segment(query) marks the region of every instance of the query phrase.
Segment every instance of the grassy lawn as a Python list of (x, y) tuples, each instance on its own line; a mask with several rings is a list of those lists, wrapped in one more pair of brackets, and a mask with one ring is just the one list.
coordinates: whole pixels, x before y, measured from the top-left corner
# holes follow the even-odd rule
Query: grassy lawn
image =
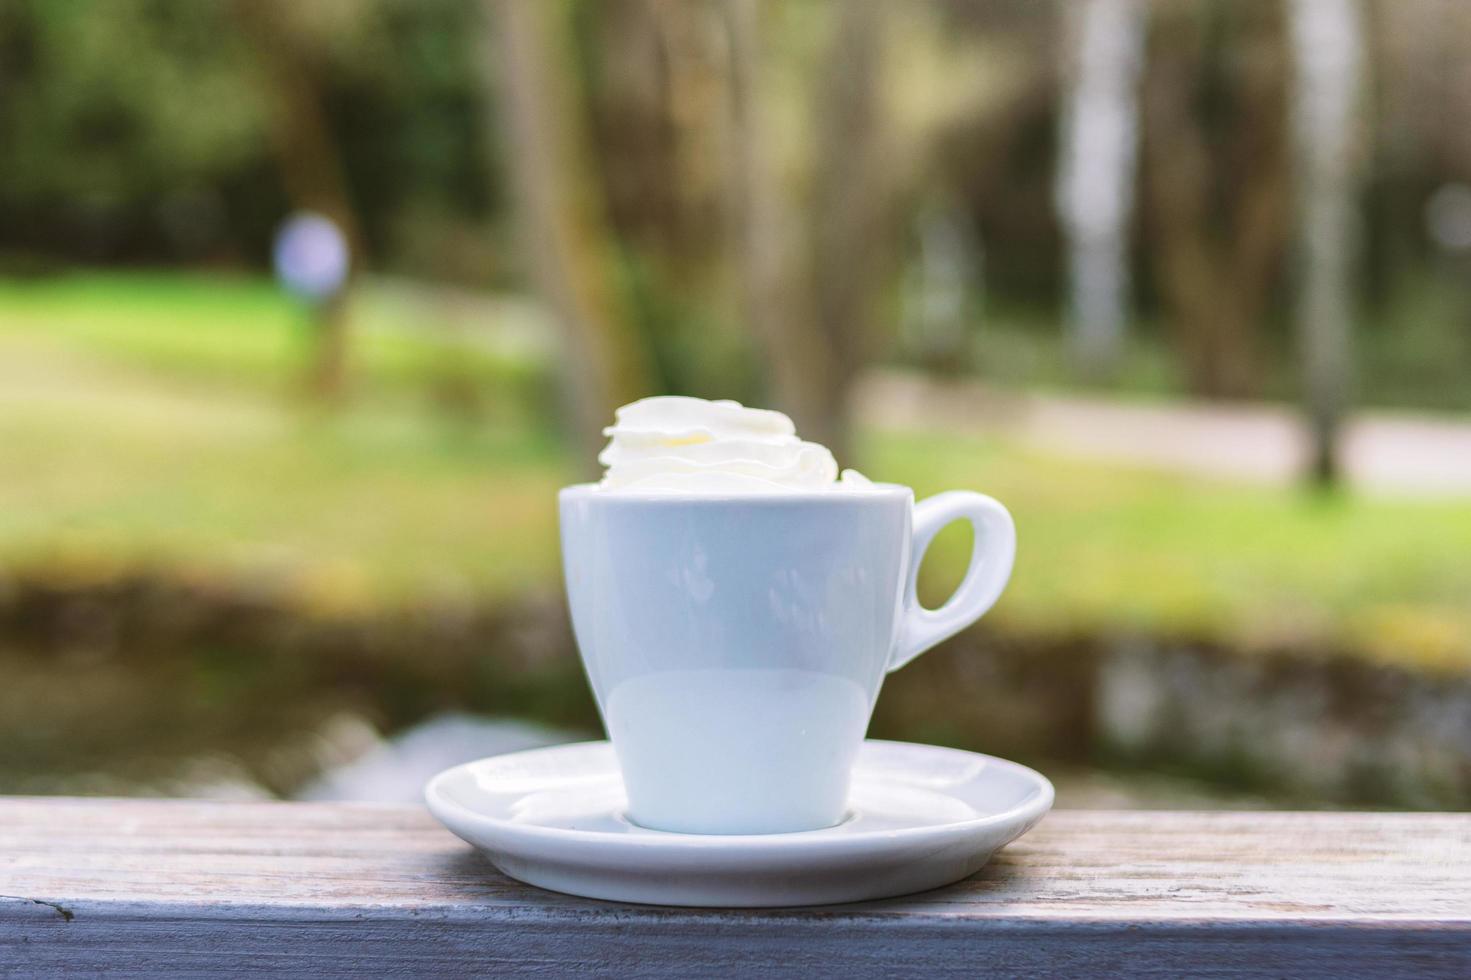
[(448, 323), (405, 322), (415, 308), (372, 291), (356, 305), (359, 325), (350, 396), (342, 410), (327, 412), (305, 402), (296, 391), (304, 347), (303, 313), (265, 283), (145, 275), (0, 285), (0, 562), (72, 575), (98, 575), (136, 564), (210, 573), (248, 571), (293, 582), (308, 600), (332, 605), (416, 598), (425, 591), (499, 591), (554, 577), (552, 491), (564, 481), (560, 453), (545, 427), (533, 422), (542, 383), (536, 364), (460, 337)]
[[(371, 292), (363, 301), (352, 397), (331, 414), (307, 407), (291, 391), (300, 360), (301, 314), (266, 285), (249, 281), (146, 276), (0, 285), (0, 564), (62, 575), (107, 575), (131, 566), (165, 567), (186, 574), (263, 577), (288, 585), (313, 607), (332, 610), (445, 596), (492, 597), (556, 581), (554, 490), (568, 479), (569, 466), (552, 435), (534, 421), (542, 384), (533, 360), (431, 324), (398, 322), (413, 312)], [(967, 486), (995, 494), (1014, 510), (1022, 538), (1016, 576), (996, 615), (1017, 627), (1060, 630), (1116, 627), (1194, 632), (1248, 645), (1340, 643), (1384, 658), (1451, 665), (1471, 661), (1471, 503), (1312, 499), (1293, 492), (1236, 486), (1034, 455), (1003, 443), (870, 432), (859, 465), (874, 478), (913, 484), (920, 493)], [(926, 576), (931, 594), (953, 581), (964, 558), (965, 532), (953, 528), (940, 538)], [(481, 399), (471, 409), (436, 396), (448, 377)]]
[[(1471, 663), (1471, 562), (1471, 501), (1438, 502), (1316, 498), (1292, 491), (1230, 485), (1145, 471), (1042, 457), (999, 444), (909, 436), (872, 439), (870, 471), (911, 483), (921, 495), (956, 486), (983, 489), (1007, 503), (1019, 524), (1019, 555), (1011, 587), (996, 614), (1030, 628), (1087, 629), (1102, 626), (1201, 634), (1249, 647), (1342, 645), (1387, 660), (1451, 666)], [(966, 534), (951, 530), (935, 542), (942, 576), (953, 582), (967, 545)]]
[[(304, 373), (310, 337), (307, 309), (266, 280), (233, 276), (192, 276), (163, 273), (107, 273), (20, 281), (0, 279), (0, 342), (43, 342), (49, 350), (74, 352), (102, 362), (146, 370), (162, 378), (290, 393)], [(482, 404), (471, 407), (519, 416), (535, 406), (545, 353), (537, 349), (542, 326), (534, 307), (526, 302), (452, 295), (445, 299), (394, 281), (368, 281), (357, 289), (351, 314), (355, 338), (351, 359), (354, 392), (361, 400), (396, 395), (463, 397), (462, 390), (473, 385)]]

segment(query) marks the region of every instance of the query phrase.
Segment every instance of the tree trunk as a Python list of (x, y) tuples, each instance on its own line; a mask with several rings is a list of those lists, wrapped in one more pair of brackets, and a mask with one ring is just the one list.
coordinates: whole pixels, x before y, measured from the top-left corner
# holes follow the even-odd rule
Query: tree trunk
[[(1256, 337), (1287, 240), (1287, 165), (1284, 135), (1285, 80), (1280, 23), (1257, 7), (1235, 8), (1161, 4), (1155, 9), (1144, 103), (1146, 194), (1154, 243), (1154, 271), (1181, 353), (1190, 390), (1208, 397), (1244, 397), (1256, 390), (1259, 368)], [(1205, 49), (1206, 17), (1238, 15), (1248, 19), (1246, 30), (1232, 36), (1243, 74), (1226, 85), (1233, 99), (1227, 118), (1214, 123), (1228, 139), (1208, 143), (1199, 103), (1206, 74), (1218, 69)]]
[(609, 237), (604, 212), (584, 161), (586, 146), (580, 103), (575, 94), (576, 69), (571, 57), (565, 6), (554, 0), (484, 0), (493, 34), (486, 50), (486, 61), (499, 68), (496, 121), (501, 127), (503, 148), (519, 208), (520, 235), (531, 281), (560, 326), (568, 424), (572, 431), (580, 465), (592, 473), (603, 430), (617, 406), (650, 393), (647, 357), (642, 340), (624, 312), (608, 270)]
[(1138, 136), (1138, 82), (1145, 16), (1140, 0), (1084, 0), (1071, 6), (1073, 48), (1068, 73), (1069, 90), (1062, 115), (1061, 155), (1056, 192), (1058, 210), (1069, 247), (1071, 346), (1075, 364), (1084, 376), (1100, 379), (1114, 374), (1121, 356), (1129, 310), (1129, 227), (1133, 206)]
[(817, 414), (806, 421), (811, 435), (845, 458), (851, 442), (848, 399), (852, 383), (877, 339), (882, 290), (892, 263), (892, 181), (884, 157), (885, 128), (881, 110), (884, 0), (849, 0), (837, 6), (837, 22), (819, 82), (814, 124), (818, 138), (814, 196), (813, 265), (816, 323), (827, 352), (826, 365), (808, 380), (816, 388)]
[(777, 177), (771, 156), (771, 135), (761, 85), (764, 57), (760, 26), (761, 0), (726, 0), (723, 6), (730, 42), (730, 143), (733, 159), (727, 171), (730, 226), (740, 270), (744, 316), (765, 361), (774, 406), (792, 415), (804, 437), (815, 439), (810, 430), (825, 413), (818, 380), (829, 367), (830, 353), (812, 318), (795, 253), (792, 220), (795, 209), (786, 185)]
[(602, 164), (596, 177), (604, 189), (609, 222), (622, 239), (654, 257), (678, 256), (681, 251), (680, 183), (675, 163), (675, 134), (668, 106), (671, 82), (660, 19), (664, 9), (647, 0), (600, 0), (596, 7), (597, 64), (587, 89), (591, 134)]
[(1321, 486), (1333, 485), (1339, 477), (1338, 436), (1348, 399), (1353, 286), (1351, 280), (1356, 241), (1354, 213), (1360, 143), (1353, 118), (1360, 92), (1363, 55), (1361, 13), (1355, 0), (1295, 0), (1289, 5), (1296, 70), (1292, 113), (1298, 202), (1299, 287), (1296, 319), (1303, 367), (1304, 410), (1311, 438), (1310, 479)]
[(735, 161), (729, 172), (732, 219), (742, 271), (746, 317), (764, 355), (777, 406), (792, 415), (803, 437), (827, 445), (842, 462), (850, 461), (849, 395), (854, 378), (870, 352), (878, 326), (877, 305), (893, 257), (889, 247), (893, 177), (882, 156), (885, 128), (880, 106), (883, 5), (877, 0), (853, 0), (835, 6), (835, 27), (812, 106), (816, 148), (810, 222), (802, 223), (803, 208), (789, 196), (791, 187), (775, 173), (768, 122), (762, 112), (761, 0), (724, 0), (731, 53), (731, 139)]
[(295, 209), (320, 213), (336, 224), (349, 245), (351, 271), (336, 295), (316, 304), (313, 309), (314, 351), (307, 372), (307, 388), (319, 398), (332, 399), (339, 395), (345, 383), (350, 340), (349, 297), (352, 275), (367, 254), (362, 232), (348, 195), (341, 161), (322, 102), (321, 85), (314, 66), (314, 52), (293, 31), (278, 0), (237, 0), (233, 8), (236, 21), (251, 40), (262, 85), (268, 89), (270, 109), (267, 126), (271, 145), (288, 198)]
[(725, 116), (726, 47), (719, 10), (707, 4), (678, 0), (599, 0), (596, 17), (598, 61), (588, 94), (595, 118), (594, 135), (603, 163), (601, 170), (612, 225), (624, 240), (640, 246), (681, 287), (693, 272), (697, 280), (721, 247), (720, 225), (725, 154), (720, 135)]

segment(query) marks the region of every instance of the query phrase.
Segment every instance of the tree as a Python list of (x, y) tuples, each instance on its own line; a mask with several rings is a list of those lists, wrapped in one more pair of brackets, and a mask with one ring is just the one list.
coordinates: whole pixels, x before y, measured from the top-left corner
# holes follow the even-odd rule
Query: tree
[(879, 290), (888, 275), (892, 255), (886, 243), (893, 199), (893, 177), (884, 159), (886, 128), (881, 106), (883, 6), (878, 0), (854, 0), (836, 6), (832, 35), (813, 95), (810, 123), (816, 139), (809, 224), (795, 220), (804, 211), (792, 200), (793, 187), (775, 174), (769, 125), (762, 113), (761, 76), (764, 57), (758, 0), (725, 0), (731, 43), (731, 129), (736, 158), (730, 177), (738, 253), (742, 267), (747, 321), (762, 347), (777, 405), (792, 415), (805, 437), (829, 446), (840, 458), (849, 458), (848, 398), (852, 384), (875, 340)]
[(1129, 304), (1129, 224), (1133, 208), (1138, 132), (1138, 82), (1145, 17), (1141, 0), (1087, 0), (1070, 6), (1072, 47), (1061, 127), (1061, 156), (1056, 185), (1057, 206), (1069, 249), (1071, 344), (1075, 364), (1086, 376), (1105, 377), (1113, 372), (1121, 355)]
[(730, 41), (729, 128), (733, 158), (726, 172), (734, 254), (740, 268), (745, 323), (762, 351), (775, 404), (796, 418), (800, 431), (812, 439), (811, 428), (825, 411), (813, 379), (826, 370), (829, 353), (821, 335), (813, 328), (793, 243), (791, 195), (777, 175), (772, 156), (772, 136), (761, 85), (766, 54), (760, 24), (761, 0), (725, 0), (724, 7)]
[[(303, 33), (295, 29), (282, 0), (237, 0), (233, 8), (238, 23), (250, 38), (257, 61), (258, 84), (267, 94), (267, 128), (272, 149), (289, 199), (297, 210), (316, 212), (333, 221), (348, 243), (353, 272), (366, 257), (366, 247), (345, 182), (342, 163), (323, 102), (318, 54)], [(315, 348), (308, 376), (309, 389), (317, 396), (330, 399), (339, 395), (345, 381), (349, 341), (350, 279), (313, 309)]]
[(893, 188), (885, 157), (886, 129), (882, 108), (884, 0), (851, 0), (840, 5), (816, 98), (817, 165), (815, 171), (813, 254), (816, 324), (829, 352), (827, 369), (809, 380), (817, 388), (818, 414), (810, 420), (813, 436), (838, 451), (849, 449), (848, 398), (853, 381), (877, 340), (880, 291), (890, 272)]
[[(1287, 81), (1283, 25), (1276, 7), (1263, 4), (1161, 4), (1156, 5), (1152, 18), (1144, 106), (1144, 179), (1156, 283), (1182, 355), (1190, 389), (1209, 397), (1243, 397), (1256, 389), (1259, 371), (1258, 326), (1279, 273), (1289, 237), (1288, 206), (1289, 191), (1285, 102)], [(1225, 42), (1234, 48), (1229, 62), (1219, 54)]]
[(1357, 0), (1293, 0), (1289, 7), (1295, 66), (1292, 124), (1298, 212), (1299, 281), (1296, 322), (1303, 368), (1304, 406), (1311, 438), (1310, 478), (1320, 485), (1331, 485), (1339, 477), (1338, 435), (1347, 402), (1354, 286), (1351, 280), (1356, 248), (1355, 200), (1357, 195), (1361, 142), (1353, 120), (1360, 93), (1364, 43)]
[(555, 0), (484, 0), (491, 29), (486, 48), (487, 82), (495, 88), (491, 100), (502, 135), (501, 148), (515, 194), (521, 239), (531, 281), (560, 327), (567, 417), (582, 466), (591, 468), (602, 443), (601, 431), (617, 406), (650, 393), (644, 345), (623, 308), (609, 273), (608, 258), (612, 251), (597, 182), (590, 178), (585, 161), (587, 140), (574, 87), (577, 74), (571, 59), (566, 6)]
[(619, 241), (619, 279), (648, 347), (662, 388), (677, 393), (750, 400), (762, 397), (754, 375), (754, 342), (732, 300), (736, 271), (729, 245), (727, 178), (740, 147), (729, 139), (730, 46), (722, 7), (708, 0), (603, 0), (578, 6), (591, 132), (599, 154), (597, 177), (605, 194), (610, 228)]

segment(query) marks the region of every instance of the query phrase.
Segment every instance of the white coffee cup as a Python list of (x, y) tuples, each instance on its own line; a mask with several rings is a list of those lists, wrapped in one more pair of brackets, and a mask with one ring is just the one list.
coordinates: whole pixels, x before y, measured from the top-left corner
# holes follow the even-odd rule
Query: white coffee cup
[[(879, 484), (870, 489), (805, 491), (722, 496), (696, 493), (609, 491), (583, 484), (560, 491), (563, 560), (574, 629), (588, 675), (623, 774), (631, 821), (650, 829), (705, 834), (752, 834), (803, 831), (831, 826), (845, 819), (851, 769), (884, 676), (981, 617), (995, 602), (1009, 578), (1015, 551), (1015, 530), (1008, 512), (991, 497), (964, 491), (942, 493), (916, 504), (909, 487)], [(976, 531), (968, 572), (953, 596), (937, 610), (923, 609), (915, 594), (916, 577), (926, 548), (943, 525), (967, 518)]]

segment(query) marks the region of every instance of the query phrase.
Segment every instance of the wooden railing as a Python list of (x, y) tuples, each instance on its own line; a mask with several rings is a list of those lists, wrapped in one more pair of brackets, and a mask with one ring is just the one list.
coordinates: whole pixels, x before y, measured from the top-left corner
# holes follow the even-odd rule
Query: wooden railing
[(0, 975), (284, 975), (322, 977), (501, 975), (678, 977), (749, 976), (855, 977), (1072, 975), (1081, 976), (1471, 976), (1471, 815), (1103, 812), (1059, 811), (1003, 852), (982, 873), (955, 886), (902, 899), (845, 906), (781, 910), (699, 910), (613, 904), (552, 894), (506, 879), (415, 806), (10, 798), (0, 801)]

